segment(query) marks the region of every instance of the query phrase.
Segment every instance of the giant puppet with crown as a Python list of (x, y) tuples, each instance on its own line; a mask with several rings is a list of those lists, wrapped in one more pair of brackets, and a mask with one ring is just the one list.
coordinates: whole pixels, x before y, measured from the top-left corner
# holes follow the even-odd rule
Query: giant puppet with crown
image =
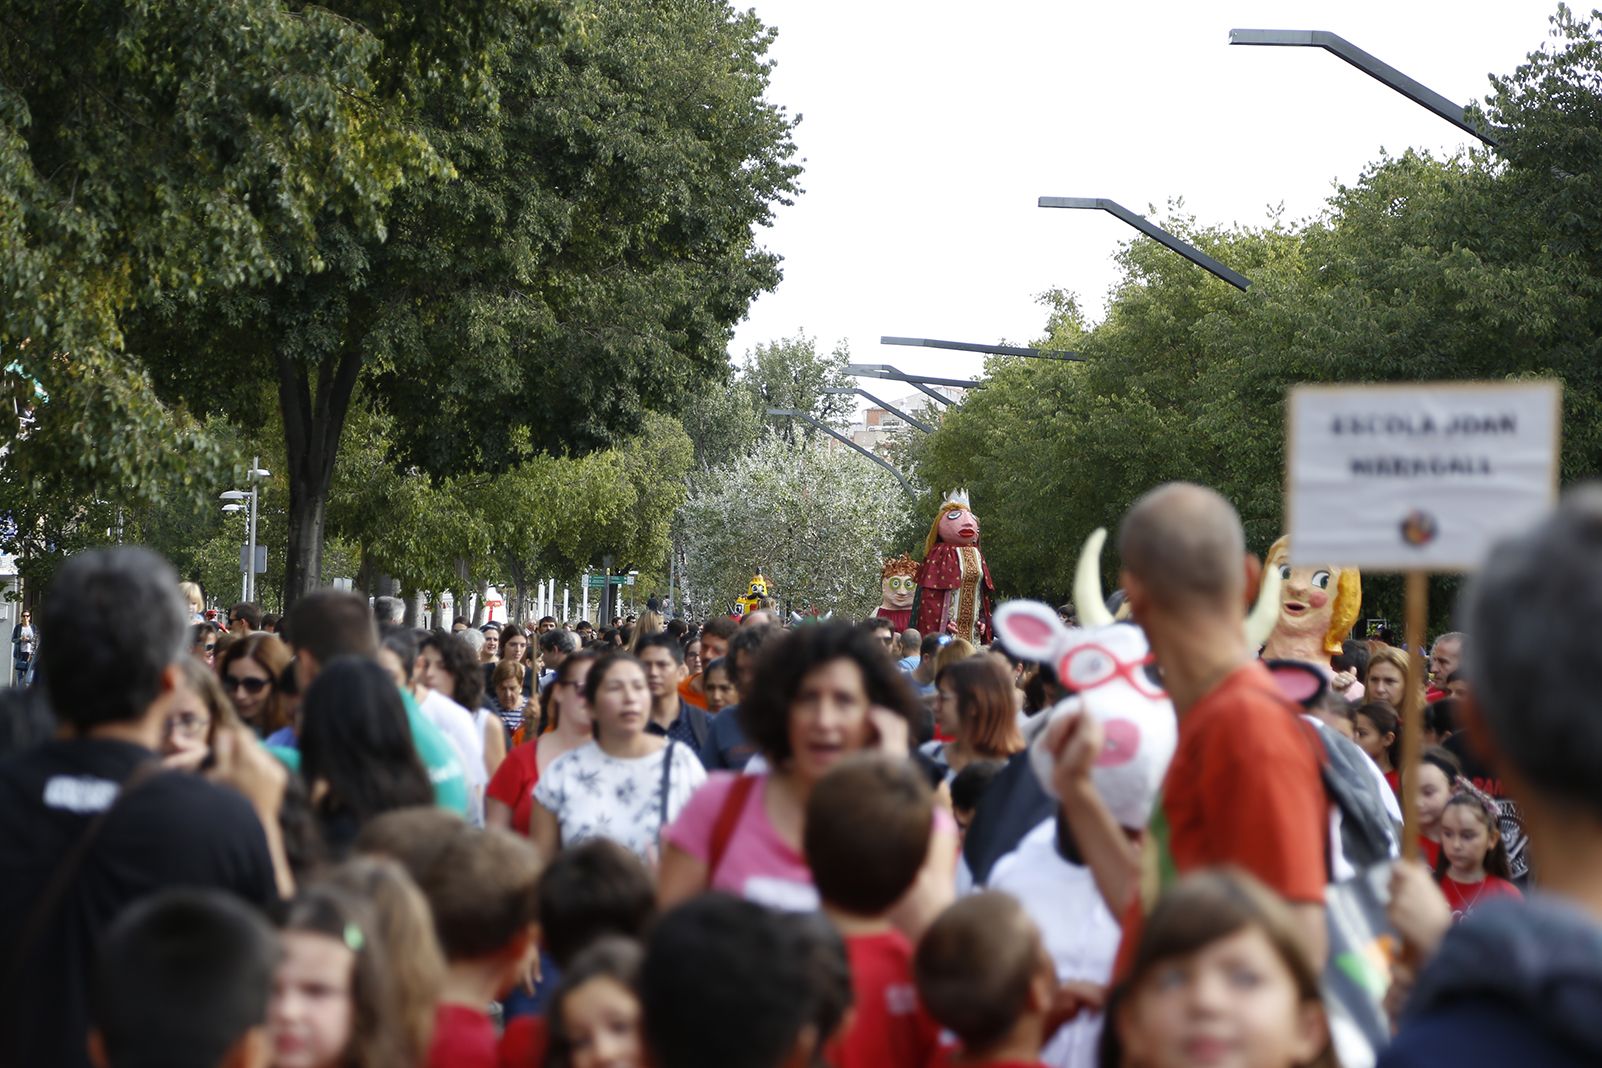
[(979, 547), (980, 526), (971, 509), (967, 490), (957, 490), (947, 496), (928, 534), (923, 560), (917, 572), (917, 587), (912, 606), (912, 626), (924, 633), (950, 634), (978, 644), (988, 642), (991, 632), (991, 605), (993, 584)]

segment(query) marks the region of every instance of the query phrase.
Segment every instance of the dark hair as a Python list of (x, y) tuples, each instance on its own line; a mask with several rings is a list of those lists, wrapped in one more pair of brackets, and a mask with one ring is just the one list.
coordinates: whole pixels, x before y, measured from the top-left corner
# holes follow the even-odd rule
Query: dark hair
[(880, 616), (872, 616), (863, 622), (862, 627), (871, 635), (875, 635), (879, 632), (887, 631), (899, 637), (891, 620)]
[(377, 630), (373, 616), (364, 598), (352, 592), (332, 589), (319, 589), (306, 594), (294, 602), (287, 615), (287, 639), (293, 649), (310, 653), (321, 666), (340, 656), (373, 656), (377, 648)]
[(1443, 738), (1460, 730), (1461, 702), (1455, 698), (1445, 697), (1426, 705), (1423, 710), (1425, 728), (1435, 732), (1438, 738)]
[[(1484, 870), (1488, 876), (1510, 881), (1512, 877), (1506, 843), (1501, 831), (1500, 812), (1495, 801), (1485, 794), (1473, 788), (1459, 788), (1449, 799), (1441, 814), (1443, 822), (1447, 811), (1454, 807), (1466, 808), (1474, 812), (1486, 828), (1491, 845), (1484, 858)], [(1438, 882), (1448, 876), (1451, 865), (1443, 848), (1436, 862), (1435, 873)]]
[(548, 622), (554, 624), (555, 624), (559, 621), (553, 616), (548, 615), (542, 617), (536, 621), (536, 625), (541, 625)]
[(481, 829), (460, 824), (433, 849), (432, 861), (414, 866), (414, 858), (400, 857), (428, 900), (441, 946), (448, 960), (454, 962), (481, 958), (501, 951), (513, 938), (533, 924), (538, 914), (536, 893), (541, 871), (540, 855), (527, 838), (496, 828)]
[(558, 968), (563, 970), (591, 944), (609, 935), (642, 939), (656, 911), (655, 887), (651, 874), (631, 851), (609, 838), (592, 838), (556, 853), (540, 880), (537, 895), (543, 945)]
[(950, 795), (953, 808), (971, 812), (976, 810), (983, 795), (994, 779), (1006, 767), (1006, 761), (989, 761), (981, 760), (968, 763), (950, 782)]
[(960, 899), (937, 918), (918, 943), (914, 961), (914, 974), (920, 999), (932, 1018), (961, 1039), (966, 1054), (977, 1058), (1009, 1034), (1027, 1008), (1031, 987), (1045, 960), (1040, 935), (1017, 899), (997, 891), (984, 891)]
[(464, 616), (457, 615), (453, 619), (451, 625), (453, 627), (459, 623), (465, 626), (470, 626), (469, 620)]
[(666, 632), (685, 644), (696, 639), (697, 635), (693, 634), (689, 623), (681, 619), (676, 618), (667, 621), (664, 628)]
[(189, 642), (191, 646), (200, 644), (207, 638), (215, 638), (216, 630), (209, 622), (199, 622), (189, 625)]
[(1379, 701), (1371, 701), (1358, 705), (1354, 710), (1354, 718), (1359, 715), (1367, 717), (1382, 737), (1386, 734), (1391, 734), (1394, 738), (1385, 751), (1394, 769), (1400, 767), (1400, 756), (1401, 732), (1399, 716), (1395, 709), (1387, 703)]
[(679, 641), (664, 631), (641, 637), (633, 651), (634, 655), (638, 657), (648, 649), (661, 648), (668, 651), (676, 664), (683, 666), (685, 649)]
[(818, 1055), (836, 1030), (850, 1001), (849, 971), (839, 936), (817, 916), (779, 912), (715, 891), (698, 896), (661, 917), (650, 936), (639, 985), (646, 1039), (659, 1068), (772, 1068), (783, 1061), (809, 1026), (816, 1031)]
[(934, 657), (948, 640), (948, 636), (937, 632), (931, 632), (921, 637), (919, 648), (921, 658)]
[(400, 1023), (404, 1013), (403, 1002), (375, 914), (365, 899), (331, 884), (315, 884), (302, 890), (290, 905), (282, 930), (309, 932), (330, 938), (350, 949), (354, 957), (351, 990), (352, 1016), (350, 1041), (339, 1062), (357, 1068), (368, 1068), (407, 1063), (412, 1038)]
[(1463, 670), (1459, 669), (1449, 673), (1445, 681), (1448, 685), (1452, 683), (1466, 681), (1467, 675)]
[(253, 602), (241, 602), (236, 604), (229, 610), (228, 614), (230, 625), (235, 617), (243, 618), (251, 631), (259, 630), (261, 621), (261, 609), (259, 605)]
[(563, 966), (559, 982), (551, 997), (545, 1014), (549, 1021), (549, 1046), (544, 1064), (550, 1068), (571, 1068), (574, 1056), (573, 1037), (568, 1034), (563, 1008), (564, 998), (593, 979), (610, 979), (634, 994), (644, 956), (643, 950), (637, 941), (627, 938), (611, 936), (599, 940), (584, 951), (569, 967)]
[(715, 616), (705, 621), (701, 626), (700, 635), (704, 638), (708, 636), (718, 637), (727, 642), (739, 631), (739, 624), (726, 616)]
[(948, 680), (956, 694), (960, 733), (976, 753), (989, 758), (1004, 758), (1024, 748), (1025, 743), (1018, 727), (1013, 685), (1010, 679), (988, 655), (981, 654), (949, 664), (935, 675), (936, 686)]
[(880, 917), (911, 888), (928, 854), (933, 814), (933, 796), (924, 777), (909, 760), (862, 754), (846, 758), (828, 771), (813, 787), (806, 803), (803, 842), (804, 855), (822, 902), (857, 916)]
[[(178, 590), (176, 574), (167, 562), (146, 548), (132, 546), (89, 551), (75, 555), (58, 569), (39, 607), (37, 671), (59, 719), (82, 731), (105, 723), (139, 721), (162, 692), (163, 672), (188, 653), (186, 625), (190, 613)], [(80, 619), (93, 619), (98, 627), (92, 640), (80, 640)]]
[(844, 622), (830, 622), (790, 631), (763, 650), (756, 666), (756, 678), (751, 695), (742, 695), (738, 720), (749, 738), (776, 769), (783, 766), (791, 757), (789, 727), (790, 707), (808, 673), (840, 658), (857, 664), (869, 702), (900, 714), (912, 726), (921, 714), (921, 703), (904, 675), (872, 636)]
[(280, 616), (270, 613), (264, 613), (261, 620), (261, 629), (268, 632), (276, 633), (276, 628), (280, 620)]
[(484, 698), (485, 678), (484, 671), (477, 654), (471, 645), (458, 635), (440, 634), (436, 645), (440, 652), (443, 664), (453, 679), (451, 698), (470, 712), (479, 707)]
[(95, 975), (90, 993), (91, 1018), (104, 1043), (110, 1065), (159, 1064), (183, 1068), (216, 1068), (245, 1033), (264, 1025), (278, 954), (275, 934), (255, 910), (236, 897), (216, 889), (174, 888), (159, 891), (129, 906), (97, 942)]
[(1462, 764), (1454, 753), (1440, 746), (1429, 746), (1424, 748), (1420, 756), (1421, 764), (1430, 764), (1441, 770), (1450, 788), (1462, 774)]
[(621, 650), (617, 650), (606, 653), (598, 658), (586, 678), (585, 687), (585, 698), (593, 707), (601, 686), (609, 673), (624, 664), (632, 664), (640, 670), (643, 676), (645, 670), (643, 664), (631, 653)]
[(510, 637), (522, 637), (526, 640), (531, 636), (526, 629), (515, 623), (508, 623), (499, 629), (499, 639), (503, 645)]
[[(1100, 1054), (1101, 1068), (1117, 1068), (1124, 1063), (1119, 1022), (1128, 1002), (1165, 962), (1193, 955), (1213, 943), (1252, 927), (1263, 933), (1291, 975), (1301, 1004), (1321, 1004), (1320, 979), (1289, 906), (1247, 873), (1229, 867), (1191, 873), (1162, 895), (1145, 920), (1128, 974), (1114, 988), (1103, 1016), (1108, 1022), (1103, 1032)], [(1339, 1068), (1332, 1045), (1328, 1043), (1304, 1068)]]
[(729, 677), (731, 684), (733, 680), (732, 674), (729, 670), (728, 661), (726, 657), (722, 657), (713, 659), (703, 664), (702, 674), (703, 680), (714, 671), (720, 671)]
[(415, 662), (419, 654), (417, 629), (398, 624), (380, 624), (380, 646), (390, 651), (402, 665), (403, 675), (409, 684), (413, 679)]
[(538, 646), (542, 651), (559, 650), (565, 654), (571, 654), (579, 650), (580, 643), (576, 634), (570, 631), (558, 629), (542, 633), (538, 638)]
[(759, 653), (766, 645), (782, 636), (782, 631), (772, 624), (757, 624), (741, 627), (728, 639), (728, 649), (724, 658), (728, 660), (731, 680), (738, 682), (739, 663), (744, 657)]
[(404, 704), (391, 677), (373, 661), (359, 657), (338, 657), (325, 666), (306, 692), (301, 705), (299, 736), (302, 773), (310, 785), (323, 780), (329, 787), (315, 808), (326, 821), (337, 816), (355, 820), (349, 831), (351, 835), (371, 817), (393, 809), (432, 804), (434, 795), (430, 779), (415, 749)]
[(600, 654), (592, 650), (587, 649), (574, 652), (565, 657), (560, 665), (555, 669), (556, 675), (540, 695), (540, 719), (537, 733), (542, 734), (559, 726), (559, 716), (556, 706), (556, 693), (561, 682), (570, 681), (572, 671), (580, 663), (593, 663), (600, 658)]
[[(292, 658), (289, 648), (276, 636), (262, 631), (241, 637), (232, 643), (219, 655), (214, 657), (214, 671), (219, 680), (226, 680), (228, 669), (239, 660), (248, 659), (265, 671), (271, 680), (272, 691), (264, 701), (259, 722), (250, 725), (264, 737), (290, 724), (290, 714), (279, 686), (279, 681), (285, 669), (290, 667)], [(234, 693), (230, 689), (227, 694), (231, 701)]]
[(47, 697), (41, 687), (9, 687), (0, 690), (0, 756), (17, 752), (49, 739), (55, 731), (56, 722)]
[(1331, 663), (1334, 670), (1338, 672), (1350, 672), (1360, 679), (1365, 678), (1369, 659), (1368, 643), (1352, 639), (1347, 639), (1342, 642), (1342, 651), (1332, 657)]

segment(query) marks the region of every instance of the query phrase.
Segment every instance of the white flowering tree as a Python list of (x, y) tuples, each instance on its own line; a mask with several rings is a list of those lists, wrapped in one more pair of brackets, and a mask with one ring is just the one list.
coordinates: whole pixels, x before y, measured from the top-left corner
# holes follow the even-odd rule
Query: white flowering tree
[(681, 516), (687, 583), (698, 612), (719, 612), (744, 592), (754, 572), (761, 568), (785, 610), (862, 619), (879, 604), (881, 564), (903, 519), (907, 500), (892, 476), (855, 453), (817, 443), (791, 445), (771, 433), (744, 455), (696, 475)]

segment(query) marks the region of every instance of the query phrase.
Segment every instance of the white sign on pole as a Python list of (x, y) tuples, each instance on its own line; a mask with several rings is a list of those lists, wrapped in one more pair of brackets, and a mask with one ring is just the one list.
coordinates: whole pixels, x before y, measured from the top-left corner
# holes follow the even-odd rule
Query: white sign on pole
[(1528, 528), (1553, 505), (1557, 493), (1561, 387), (1556, 381), (1342, 385), (1294, 386), (1287, 401), (1287, 521), (1292, 559), (1299, 563), (1321, 562), (1392, 571), (1459, 571), (1477, 568), (1496, 539)]

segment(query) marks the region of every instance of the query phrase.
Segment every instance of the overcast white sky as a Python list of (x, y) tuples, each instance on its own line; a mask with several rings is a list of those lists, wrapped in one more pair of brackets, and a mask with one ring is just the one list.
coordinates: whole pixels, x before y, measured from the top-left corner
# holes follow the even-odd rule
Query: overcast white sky
[(770, 99), (803, 116), (797, 135), (805, 191), (758, 239), (784, 257), (784, 280), (737, 329), (730, 353), (739, 360), (751, 345), (806, 330), (826, 349), (843, 337), (858, 362), (895, 364), (904, 370), (965, 377), (982, 370), (982, 357), (879, 345), (880, 335), (1023, 343), (1040, 332), (1046, 318), (1034, 295), (1054, 286), (1074, 291), (1097, 318), (1115, 277), (1113, 254), (1135, 232), (1106, 213), (1036, 208), (1040, 195), (1107, 197), (1143, 214), (1177, 196), (1202, 223), (1263, 222), (1271, 205), (1283, 203), (1290, 219), (1317, 212), (1336, 182), (1350, 182), (1384, 149), (1395, 154), (1410, 146), (1446, 154), (1469, 136), (1320, 49), (1228, 46), (1231, 27), (1331, 30), (1459, 104), (1486, 96), (1488, 72), (1507, 73), (1546, 39), (1556, 0), (1321, 0), (1098, 0), (995, 0), (978, 4), (948, 0), (755, 0), (757, 15), (779, 31)]

